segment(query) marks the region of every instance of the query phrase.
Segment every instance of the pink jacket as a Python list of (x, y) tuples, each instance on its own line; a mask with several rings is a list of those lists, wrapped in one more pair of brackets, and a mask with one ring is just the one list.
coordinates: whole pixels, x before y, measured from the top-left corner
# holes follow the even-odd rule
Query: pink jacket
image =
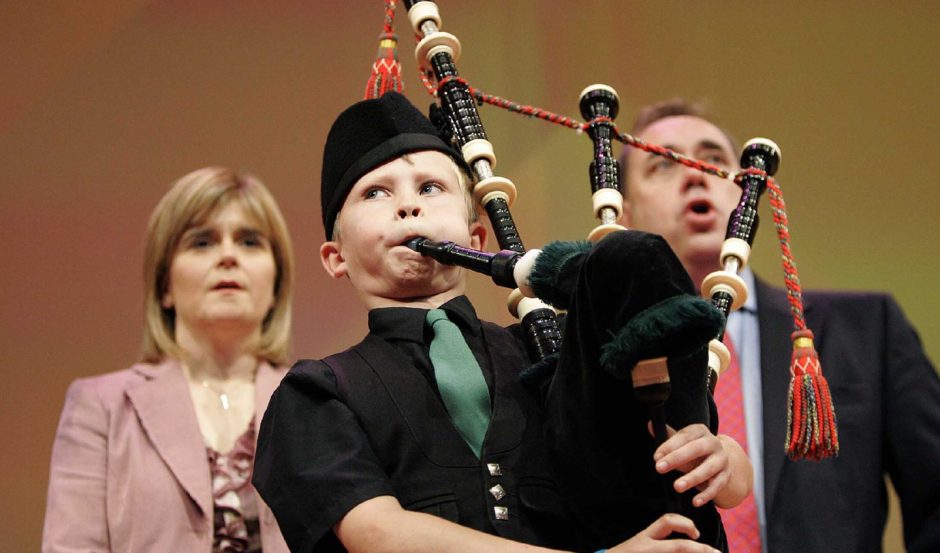
[[(138, 364), (119, 372), (76, 380), (69, 388), (53, 448), (42, 548), (43, 553), (89, 552), (151, 552), (210, 553), (213, 539), (213, 504), (208, 460), (187, 383), (178, 362), (168, 361), (158, 365)], [(287, 370), (261, 363), (256, 376), (256, 420), (259, 424), (270, 397)], [(262, 543), (265, 553), (288, 552), (272, 513), (255, 493), (259, 508)]]

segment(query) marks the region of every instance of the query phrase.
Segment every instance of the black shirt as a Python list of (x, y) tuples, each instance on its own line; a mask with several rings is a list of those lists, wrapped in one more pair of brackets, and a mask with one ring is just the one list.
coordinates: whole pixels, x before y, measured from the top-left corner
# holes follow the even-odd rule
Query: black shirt
[[(370, 333), (387, 341), (408, 358), (413, 360), (416, 366), (428, 380), (429, 384), (439, 395), (429, 354), (430, 343), (433, 338), (433, 331), (426, 323), (427, 309), (404, 307), (388, 307), (369, 310), (368, 321)], [(446, 312), (449, 320), (457, 325), (481, 368), (492, 398), (493, 394), (492, 371), (482, 335), (481, 322), (467, 296), (458, 296), (439, 307)]]

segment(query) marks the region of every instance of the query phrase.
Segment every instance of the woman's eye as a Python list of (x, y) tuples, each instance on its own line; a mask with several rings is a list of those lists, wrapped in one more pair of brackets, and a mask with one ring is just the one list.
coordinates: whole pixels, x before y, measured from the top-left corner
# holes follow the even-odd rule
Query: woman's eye
[(204, 249), (210, 247), (213, 243), (210, 237), (206, 236), (197, 236), (190, 241), (190, 247), (194, 249)]
[(242, 245), (252, 248), (257, 248), (266, 247), (267, 241), (264, 237), (259, 234), (251, 233), (253, 234), (248, 234), (242, 237), (241, 240)]

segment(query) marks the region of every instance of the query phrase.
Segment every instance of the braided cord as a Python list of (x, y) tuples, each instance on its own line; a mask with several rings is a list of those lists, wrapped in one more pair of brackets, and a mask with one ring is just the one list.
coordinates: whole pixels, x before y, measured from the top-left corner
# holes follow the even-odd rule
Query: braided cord
[[(560, 125), (579, 132), (584, 132), (593, 124), (600, 122), (612, 122), (609, 117), (598, 117), (585, 122), (533, 106), (519, 103), (497, 96), (485, 93), (472, 86), (464, 79), (460, 77), (447, 77), (436, 85), (432, 81), (432, 76), (425, 72), (419, 72), (422, 83), (431, 96), (437, 96), (438, 90), (448, 82), (455, 80), (465, 85), (479, 104), (486, 103), (531, 118), (541, 119), (547, 122)], [(732, 178), (732, 173), (719, 167), (700, 160), (694, 159), (659, 145), (649, 143), (627, 133), (622, 132), (614, 125), (615, 138), (628, 145), (659, 156), (665, 157), (673, 161), (722, 178)]]
[(801, 287), (795, 261), (790, 248), (790, 239), (787, 214), (782, 192), (778, 184), (773, 179), (767, 178), (768, 197), (771, 208), (781, 250), (781, 257), (784, 274), (784, 279), (791, 311), (794, 322), (794, 328), (798, 331), (806, 329), (803, 308)]
[(386, 34), (390, 34), (394, 33), (394, 17), (397, 0), (384, 0), (385, 6), (384, 24), (383, 31)]
[[(622, 132), (614, 125), (615, 138), (625, 144), (714, 176), (739, 182), (741, 177), (747, 174), (757, 174), (766, 178), (769, 200), (781, 250), (781, 256), (784, 273), (784, 282), (786, 287), (795, 330), (805, 330), (806, 326), (803, 312), (802, 293), (796, 265), (790, 246), (790, 239), (787, 214), (782, 191), (776, 181), (762, 170), (751, 168), (735, 173), (704, 161), (689, 157), (657, 144), (649, 143), (628, 133)], [(432, 81), (432, 76), (424, 72), (420, 72), (421, 81), (431, 96), (437, 96), (439, 89), (448, 82), (455, 80), (465, 85), (479, 104), (486, 103), (516, 113), (566, 127), (580, 133), (585, 131), (593, 124), (600, 122), (611, 122), (610, 118), (600, 117), (584, 122), (533, 106), (518, 103), (498, 96), (487, 94), (473, 87), (462, 77), (447, 77), (436, 85)]]

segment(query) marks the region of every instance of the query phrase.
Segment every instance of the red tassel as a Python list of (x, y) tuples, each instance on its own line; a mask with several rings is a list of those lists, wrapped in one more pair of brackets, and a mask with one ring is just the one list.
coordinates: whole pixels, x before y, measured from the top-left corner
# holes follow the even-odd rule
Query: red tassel
[(800, 459), (820, 460), (838, 455), (839, 447), (834, 408), (827, 381), (823, 375), (818, 356), (813, 343), (813, 332), (807, 329), (794, 332), (791, 336), (794, 343), (791, 367), (791, 379), (788, 404), (788, 426), (786, 442), (786, 449), (788, 457), (795, 460)]
[(364, 99), (372, 99), (379, 98), (385, 93), (391, 90), (398, 92), (403, 92), (403, 82), (401, 78), (401, 68), (397, 52), (397, 36), (392, 33), (383, 33), (380, 37), (380, 41), (376, 59), (372, 66), (372, 72), (366, 86)]

